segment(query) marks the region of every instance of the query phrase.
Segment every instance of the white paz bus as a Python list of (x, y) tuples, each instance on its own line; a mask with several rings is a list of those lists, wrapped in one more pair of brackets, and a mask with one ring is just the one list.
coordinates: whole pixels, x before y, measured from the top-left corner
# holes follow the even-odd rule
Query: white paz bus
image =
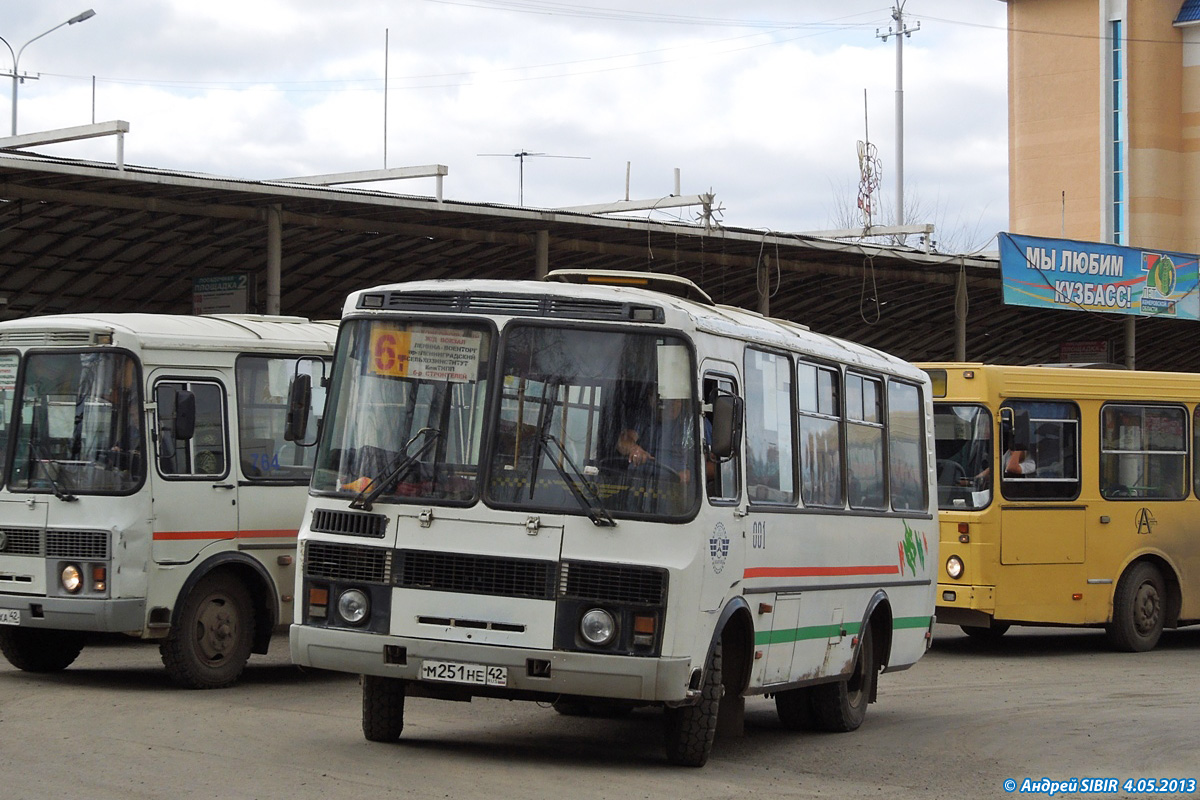
[(363, 676), (363, 731), (369, 741), (395, 741), (402, 733), (405, 696), (465, 700), (478, 696), (550, 702), (563, 714), (611, 713), (641, 705), (664, 708), (666, 755), (675, 763), (700, 766), (708, 759), (719, 717), (736, 731), (747, 695), (772, 695), (785, 726), (841, 731), (857, 728), (876, 693), (878, 672), (908, 668), (925, 653), (933, 621), (937, 535), (929, 453), (932, 409), (926, 374), (888, 355), (712, 301), (692, 283), (669, 275), (556, 271), (544, 282), (461, 280), (418, 282), (360, 290), (346, 300), (307, 513), (302, 525), (292, 657), (300, 665), (359, 673)]
[[(289, 317), (80, 314), (39, 317), (0, 322), (0, 651), (16, 667), (37, 673), (66, 669), (80, 653), (90, 632), (121, 632), (159, 641), (164, 666), (179, 684), (199, 689), (228, 685), (238, 678), (251, 652), (265, 653), (273, 628), (291, 621), (296, 537), (311, 472), (314, 451), (288, 439), (288, 397), (310, 395), (309, 409), (320, 409), (337, 326)], [(309, 417), (290, 426), (303, 432)]]

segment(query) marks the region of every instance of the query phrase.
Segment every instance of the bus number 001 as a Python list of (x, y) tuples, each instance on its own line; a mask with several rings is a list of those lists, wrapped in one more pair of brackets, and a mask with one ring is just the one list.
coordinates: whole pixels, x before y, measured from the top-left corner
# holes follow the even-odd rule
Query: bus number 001
[(753, 522), (752, 533), (752, 548), (757, 549), (765, 549), (766, 527), (766, 523), (761, 521)]

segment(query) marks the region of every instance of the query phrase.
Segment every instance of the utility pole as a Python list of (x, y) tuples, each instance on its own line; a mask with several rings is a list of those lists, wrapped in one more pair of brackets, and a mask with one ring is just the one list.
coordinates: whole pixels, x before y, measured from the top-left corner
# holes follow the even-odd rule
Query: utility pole
[(915, 31), (920, 29), (919, 21), (911, 28), (907, 26), (904, 20), (904, 0), (898, 0), (892, 10), (892, 17), (896, 24), (895, 31), (890, 25), (886, 33), (876, 32), (877, 37), (886, 42), (889, 37), (896, 36), (896, 89), (895, 94), (896, 164), (895, 168), (897, 197), (896, 202), (896, 216), (895, 225), (904, 226), (903, 151), (903, 40)]

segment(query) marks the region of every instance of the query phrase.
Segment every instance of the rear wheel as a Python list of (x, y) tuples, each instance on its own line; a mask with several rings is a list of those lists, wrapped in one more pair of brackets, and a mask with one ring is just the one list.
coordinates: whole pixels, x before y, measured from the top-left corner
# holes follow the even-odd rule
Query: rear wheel
[(0, 627), (0, 651), (13, 666), (24, 671), (43, 673), (61, 671), (70, 665), (79, 655), (85, 645), (85, 634), (80, 631), (66, 631), (13, 627)]
[(1139, 562), (1128, 570), (1118, 583), (1113, 602), (1113, 619), (1106, 629), (1110, 643), (1117, 649), (1128, 652), (1145, 652), (1154, 648), (1162, 635), (1165, 619), (1165, 583), (1159, 570), (1147, 562)]
[(255, 624), (252, 602), (248, 591), (233, 575), (215, 572), (201, 579), (185, 600), (176, 622), (159, 648), (162, 661), (172, 679), (185, 688), (205, 689), (220, 688), (233, 684), (240, 676), (250, 656)]
[(878, 675), (870, 624), (864, 627), (853, 672), (846, 680), (818, 685), (811, 688), (813, 718), (817, 729), (833, 732), (849, 732), (857, 729), (864, 720)]
[(716, 731), (719, 705), (723, 691), (722, 680), (722, 644), (718, 640), (706, 666), (700, 701), (694, 705), (665, 709), (665, 741), (667, 758), (672, 763), (685, 766), (703, 767), (710, 755)]
[(364, 736), (368, 741), (379, 742), (393, 742), (398, 740), (402, 734), (405, 698), (405, 683), (398, 679), (367, 675), (362, 677), (363, 698), (362, 727)]

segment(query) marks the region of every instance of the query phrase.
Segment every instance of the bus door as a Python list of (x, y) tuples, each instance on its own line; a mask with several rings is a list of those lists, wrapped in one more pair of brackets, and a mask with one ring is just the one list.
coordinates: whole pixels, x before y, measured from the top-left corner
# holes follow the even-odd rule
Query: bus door
[[(1056, 401), (1010, 401), (1001, 406), (1001, 451), (998, 463), (1002, 513), (1000, 563), (1011, 566), (1077, 565), (1076, 582), (1083, 583), (1086, 534), (1087, 506), (1078, 500), (1080, 494), (1079, 413), (1076, 404)], [(1029, 571), (1012, 585), (1008, 597), (997, 597), (998, 615), (1004, 615), (999, 606), (1022, 605), (1019, 618), (1034, 621), (1056, 619), (1067, 622), (1083, 622), (1083, 603), (1070, 606), (1077, 612), (1078, 619), (1063, 619), (1060, 599), (1046, 595), (1056, 582), (1045, 580), (1043, 571)]]
[(234, 539), (238, 530), (238, 484), (229, 459), (228, 395), (220, 373), (180, 375), (169, 370), (158, 370), (151, 374), (151, 396), (156, 404), (154, 430), (156, 459), (153, 472), (154, 560), (160, 563), (184, 563), (193, 561), (211, 542)]

